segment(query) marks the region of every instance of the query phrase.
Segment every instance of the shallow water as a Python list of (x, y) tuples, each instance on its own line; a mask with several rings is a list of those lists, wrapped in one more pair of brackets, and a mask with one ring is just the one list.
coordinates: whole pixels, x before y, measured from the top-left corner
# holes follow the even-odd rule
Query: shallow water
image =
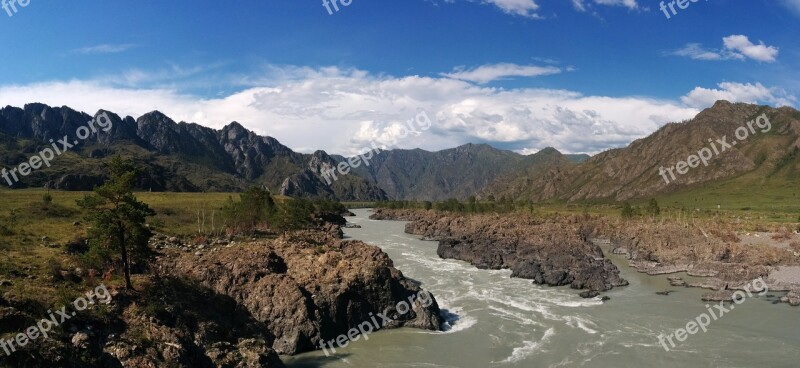
[[(659, 334), (671, 333), (707, 311), (706, 303), (701, 301), (702, 290), (670, 287), (665, 276), (653, 277), (638, 273), (619, 258), (611, 258), (631, 285), (609, 291), (610, 301), (579, 298), (576, 290), (537, 286), (526, 280), (509, 278), (511, 271), (479, 270), (464, 262), (440, 259), (436, 254), (437, 243), (418, 240), (416, 236), (404, 233), (404, 222), (368, 220), (369, 210), (356, 210), (357, 217), (348, 219), (364, 228), (346, 230), (346, 236), (381, 247), (407, 277), (420, 281), (425, 289), (432, 292), (442, 309), (448, 312), (447, 332), (433, 332), (410, 329), (387, 330), (370, 334), (368, 341), (362, 338), (327, 358), (321, 351), (283, 358), (289, 367), (458, 367), (462, 368), (513, 367), (800, 367), (800, 308), (772, 304), (773, 298), (753, 296), (709, 325), (707, 332), (699, 331), (667, 352), (658, 341)], [(676, 290), (668, 296), (655, 295), (655, 291)]]

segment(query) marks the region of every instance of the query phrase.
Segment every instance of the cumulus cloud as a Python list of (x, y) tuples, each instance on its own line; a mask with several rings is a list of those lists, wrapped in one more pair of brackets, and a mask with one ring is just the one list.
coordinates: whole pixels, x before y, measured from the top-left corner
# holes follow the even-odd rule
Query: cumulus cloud
[(698, 43), (689, 43), (682, 48), (668, 52), (666, 53), (669, 55), (688, 57), (695, 60), (744, 60), (748, 58), (758, 61), (771, 63), (776, 61), (779, 53), (779, 48), (772, 46), (768, 46), (761, 42), (758, 44), (753, 44), (746, 35), (732, 35), (723, 38), (723, 49), (707, 49)]
[(506, 13), (516, 15), (532, 18), (542, 18), (537, 12), (540, 6), (533, 0), (484, 0), (484, 2), (492, 4), (496, 6)]
[(775, 62), (779, 52), (778, 48), (766, 45), (760, 41), (758, 45), (752, 43), (747, 36), (741, 35), (732, 35), (727, 37), (723, 38), (724, 46), (728, 49), (755, 60), (763, 62)]
[(509, 63), (500, 63), (496, 64), (488, 64), (473, 69), (467, 70), (460, 68), (451, 73), (442, 73), (441, 75), (449, 78), (479, 83), (483, 84), (501, 79), (516, 77), (532, 77), (556, 74), (563, 72), (560, 68), (549, 66), (544, 67), (531, 65), (526, 66)]
[(681, 101), (688, 106), (699, 108), (709, 107), (719, 100), (725, 100), (733, 102), (760, 103), (776, 106), (793, 106), (797, 101), (796, 97), (779, 88), (770, 88), (766, 87), (760, 83), (746, 83), (746, 84), (730, 82), (718, 83), (718, 89), (710, 89), (701, 87), (697, 87), (689, 93), (681, 98)]
[[(159, 110), (179, 121), (195, 122), (216, 129), (235, 120), (260, 134), (273, 136), (291, 148), (304, 152), (322, 149), (332, 153), (356, 154), (374, 142), (400, 148), (444, 149), (471, 142), (484, 142), (502, 148), (520, 151), (551, 146), (568, 153), (593, 153), (622, 145), (653, 132), (665, 123), (691, 118), (699, 112), (697, 108), (674, 101), (635, 97), (587, 96), (575, 91), (525, 88), (509, 89), (490, 88), (451, 78), (376, 75), (358, 69), (287, 67), (274, 67), (268, 74), (249, 78), (255, 85), (219, 98), (201, 98), (167, 88), (136, 88), (111, 85), (104, 80), (56, 81), (26, 85), (0, 85), (0, 100), (15, 107), (35, 101), (57, 106), (65, 105), (91, 113), (101, 108), (136, 117), (153, 110)], [(404, 134), (401, 127), (424, 111), (433, 122), (430, 128), (413, 135)]]

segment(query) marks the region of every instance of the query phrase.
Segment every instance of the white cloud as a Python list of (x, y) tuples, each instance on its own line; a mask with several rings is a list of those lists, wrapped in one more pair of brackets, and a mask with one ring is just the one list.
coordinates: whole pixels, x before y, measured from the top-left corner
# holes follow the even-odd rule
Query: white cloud
[(636, 9), (639, 7), (636, 1), (637, 0), (594, 0), (595, 3), (603, 5), (623, 6), (631, 9)]
[[(543, 19), (544, 17), (540, 14), (542, 9), (537, 0), (468, 0), (473, 2), (477, 2), (494, 5), (505, 13), (535, 19)], [(584, 12), (593, 4), (609, 6), (622, 6), (632, 10), (641, 9), (636, 0), (572, 0), (573, 7), (580, 12)], [(457, 0), (442, 0), (447, 3), (453, 3)], [(427, 0), (436, 3), (436, 0)]]
[(560, 68), (549, 66), (544, 67), (531, 65), (526, 66), (509, 63), (500, 63), (496, 64), (489, 64), (468, 70), (461, 68), (451, 73), (442, 73), (441, 75), (449, 78), (466, 81), (474, 82), (482, 84), (501, 79), (516, 77), (532, 77), (556, 74), (563, 72)]
[[(636, 0), (572, 0), (573, 6), (575, 9), (582, 12), (587, 10), (587, 9), (592, 2), (599, 5), (614, 6), (622, 6), (632, 10), (639, 9), (639, 5)], [(589, 2), (589, 4), (586, 3)]]
[(682, 56), (697, 60), (710, 60), (714, 61), (721, 60), (744, 60), (748, 58), (762, 62), (775, 62), (779, 53), (779, 48), (772, 46), (768, 46), (761, 42), (757, 45), (752, 43), (747, 36), (741, 35), (733, 35), (723, 38), (723, 49), (705, 49), (700, 43), (689, 43), (683, 48), (667, 52), (668, 55)]
[[(692, 117), (700, 111), (673, 101), (636, 97), (585, 96), (575, 91), (525, 88), (509, 90), (485, 87), (454, 79), (413, 76), (397, 77), (378, 75), (355, 69), (288, 67), (273, 67), (267, 76), (253, 76), (250, 80), (259, 84), (220, 98), (200, 98), (165, 88), (146, 89), (121, 87), (102, 80), (82, 81), (56, 81), (26, 85), (0, 85), (0, 100), (15, 107), (35, 101), (57, 106), (65, 105), (91, 113), (101, 108), (136, 117), (156, 109), (179, 121), (194, 122), (215, 128), (237, 121), (260, 134), (273, 136), (291, 148), (305, 152), (322, 149), (332, 153), (355, 154), (374, 141), (402, 148), (444, 149), (471, 142), (485, 142), (501, 148), (521, 151), (526, 148), (552, 146), (569, 153), (580, 152), (595, 153), (611, 147), (621, 146), (654, 131), (667, 122), (684, 120)], [(400, 127), (424, 110), (434, 122), (430, 129), (417, 136), (398, 139)]]
[(681, 101), (688, 106), (699, 108), (709, 107), (719, 100), (725, 100), (733, 102), (760, 103), (776, 106), (793, 106), (797, 101), (796, 97), (779, 88), (769, 88), (764, 86), (760, 83), (746, 83), (746, 84), (730, 82), (726, 82), (718, 84), (719, 89), (709, 89), (701, 87), (697, 87), (688, 94), (682, 97)]
[(698, 43), (688, 43), (685, 47), (669, 52), (668, 54), (672, 55), (688, 57), (692, 59), (699, 60), (720, 60), (725, 59), (721, 52), (715, 50), (711, 50), (705, 49)]
[(517, 15), (532, 18), (542, 18), (536, 11), (541, 7), (533, 0), (483, 0), (484, 2), (492, 4), (498, 7), (505, 12), (509, 14)]
[(75, 49), (72, 51), (76, 53), (87, 54), (104, 54), (117, 53), (124, 52), (136, 46), (132, 44), (103, 44)]
[(758, 45), (751, 43), (747, 36), (741, 35), (731, 35), (722, 39), (725, 47), (730, 50), (741, 54), (752, 59), (764, 62), (774, 62), (779, 52), (778, 48), (771, 46), (767, 46), (761, 41)]

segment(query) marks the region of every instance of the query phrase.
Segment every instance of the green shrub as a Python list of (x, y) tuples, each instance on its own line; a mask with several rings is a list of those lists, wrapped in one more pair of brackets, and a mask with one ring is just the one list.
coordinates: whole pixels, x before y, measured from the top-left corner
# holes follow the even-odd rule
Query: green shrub
[(633, 217), (634, 217), (635, 212), (631, 205), (627, 202), (625, 202), (622, 207), (621, 212), (621, 217), (625, 219), (629, 219)]

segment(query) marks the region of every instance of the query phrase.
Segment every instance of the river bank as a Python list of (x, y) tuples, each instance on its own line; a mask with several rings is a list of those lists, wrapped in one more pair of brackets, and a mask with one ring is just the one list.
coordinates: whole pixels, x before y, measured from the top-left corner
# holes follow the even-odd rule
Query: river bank
[[(800, 253), (796, 252), (800, 235), (785, 231), (750, 233), (736, 232), (735, 224), (719, 221), (695, 222), (688, 224), (675, 221), (626, 221), (598, 216), (580, 215), (536, 217), (523, 214), (496, 215), (464, 215), (418, 210), (376, 209), (371, 218), (409, 221), (404, 231), (427, 239), (439, 241), (438, 253), (441, 257), (464, 260), (482, 268), (509, 268), (513, 270), (512, 276), (533, 279), (535, 283), (554, 286), (565, 285), (597, 291), (608, 291), (614, 286), (625, 286), (625, 281), (617, 277), (616, 266), (605, 261), (599, 245), (603, 245), (608, 253), (623, 256), (626, 263), (640, 272), (650, 275), (672, 275), (671, 287), (695, 287), (711, 290), (702, 299), (731, 301), (735, 290), (740, 290), (757, 278), (763, 278), (771, 292), (787, 292), (781, 300), (795, 306), (800, 305)], [(679, 273), (702, 278), (687, 282)], [(590, 282), (574, 282), (576, 275), (589, 275), (579, 278)], [(602, 261), (604, 265), (600, 270), (594, 265)]]
[[(511, 270), (483, 270), (463, 261), (439, 258), (437, 242), (420, 240), (418, 236), (405, 233), (406, 222), (369, 220), (370, 211), (354, 210), (358, 216), (349, 220), (363, 228), (345, 229), (345, 236), (378, 246), (391, 257), (395, 266), (435, 295), (446, 317), (445, 332), (429, 332), (411, 329), (400, 329), (378, 332), (326, 358), (321, 351), (283, 358), (289, 368), (334, 368), (380, 366), (389, 367), (485, 368), (490, 367), (651, 367), (676, 366), (692, 368), (765, 366), (783, 368), (795, 367), (800, 355), (800, 321), (797, 317), (798, 309), (785, 305), (772, 305), (779, 296), (756, 296), (712, 324), (707, 332), (695, 335), (667, 353), (658, 340), (658, 335), (671, 333), (708, 309), (700, 299), (705, 291), (697, 288), (674, 288), (665, 275), (649, 276), (629, 266), (624, 255), (606, 254), (630, 285), (605, 292), (611, 299), (605, 302), (598, 299), (582, 299), (568, 286), (555, 287), (532, 284), (531, 280), (511, 277)], [(698, 279), (685, 273), (677, 273), (689, 282)], [(655, 293), (666, 290), (675, 290), (668, 297)]]

